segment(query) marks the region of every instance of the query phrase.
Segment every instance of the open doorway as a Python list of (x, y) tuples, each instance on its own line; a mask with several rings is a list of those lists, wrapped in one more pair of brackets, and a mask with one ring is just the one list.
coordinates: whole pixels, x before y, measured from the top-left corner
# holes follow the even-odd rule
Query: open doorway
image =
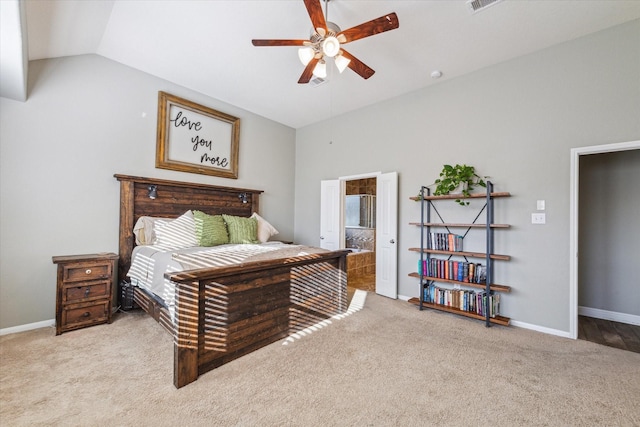
[[(335, 180), (321, 180), (320, 246), (330, 250), (342, 249), (349, 246), (355, 249), (354, 254), (365, 253), (363, 244), (371, 245), (372, 250), (368, 256), (374, 257), (374, 261), (370, 263), (369, 271), (374, 267), (375, 273), (367, 278), (375, 278), (375, 292), (380, 295), (395, 299), (397, 298), (397, 243), (398, 195), (398, 172), (390, 172), (384, 173), (379, 172), (363, 175), (341, 177)], [(355, 235), (350, 236), (358, 247), (354, 247), (352, 242), (347, 243), (345, 229), (346, 183), (355, 180), (366, 180), (374, 177), (375, 187), (375, 203), (370, 199), (370, 206), (364, 206), (363, 216), (375, 219), (375, 225), (372, 237), (366, 233), (359, 238)], [(355, 257), (356, 265), (365, 261)], [(375, 205), (375, 213), (369, 210)], [(364, 272), (368, 271), (365, 265)]]
[(344, 213), (344, 248), (350, 249), (351, 253), (347, 257), (348, 287), (352, 290), (358, 289), (368, 291), (375, 292), (376, 276), (376, 256), (375, 252), (376, 244), (376, 197), (377, 177), (372, 177), (365, 178), (345, 180)]
[[(619, 320), (620, 314), (609, 310), (588, 308), (589, 313), (584, 313), (586, 307), (580, 307), (579, 294), (580, 275), (587, 275), (588, 263), (584, 258), (586, 240), (583, 232), (582, 240), (580, 227), (584, 227), (580, 220), (580, 198), (588, 195), (583, 192), (581, 196), (580, 182), (581, 178), (580, 169), (581, 165), (580, 156), (627, 151), (640, 149), (640, 140), (623, 143), (577, 148), (571, 150), (571, 171), (570, 224), (570, 305), (569, 309), (570, 317), (570, 337), (576, 339), (579, 331), (578, 314), (596, 314), (603, 318), (602, 314), (615, 314), (617, 318), (613, 318), (607, 320)], [(610, 211), (607, 218), (607, 222), (615, 222), (616, 217), (615, 212)], [(630, 320), (637, 319), (639, 315), (625, 315), (627, 323), (635, 323)], [(590, 208), (596, 203), (603, 204), (603, 200), (599, 199), (591, 204)], [(583, 304), (591, 304), (585, 299), (586, 295), (582, 295)], [(614, 276), (608, 274), (606, 282)], [(602, 223), (596, 219), (595, 224)], [(630, 195), (631, 200), (637, 200)], [(586, 191), (593, 191), (591, 187)], [(604, 234), (609, 237), (611, 233)], [(611, 266), (608, 261), (607, 268)], [(598, 244), (599, 249), (603, 246)], [(602, 184), (610, 184), (606, 182)]]

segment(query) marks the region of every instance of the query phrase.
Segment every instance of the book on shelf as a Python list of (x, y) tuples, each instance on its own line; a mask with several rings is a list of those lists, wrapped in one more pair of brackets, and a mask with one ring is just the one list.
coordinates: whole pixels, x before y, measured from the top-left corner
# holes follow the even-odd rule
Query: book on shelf
[(477, 292), (472, 290), (451, 289), (439, 287), (433, 284), (423, 287), (423, 301), (429, 303), (455, 308), (463, 311), (472, 312), (484, 317), (488, 309), (490, 317), (495, 317), (500, 315), (500, 294), (491, 292), (488, 294), (484, 291)]
[(418, 260), (418, 275), (444, 279), (470, 283), (486, 283), (486, 266), (479, 263), (475, 263), (468, 262), (447, 260), (435, 258), (429, 258), (422, 260)]
[(441, 233), (431, 232), (428, 236), (428, 242), (427, 246), (429, 249), (458, 252), (463, 251), (463, 236), (458, 235), (450, 233)]

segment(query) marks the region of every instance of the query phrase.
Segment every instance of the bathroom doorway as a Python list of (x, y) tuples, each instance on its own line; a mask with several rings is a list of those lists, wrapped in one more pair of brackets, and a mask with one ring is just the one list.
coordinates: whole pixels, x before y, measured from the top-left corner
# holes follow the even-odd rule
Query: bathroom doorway
[(377, 177), (368, 177), (366, 178), (345, 180), (344, 213), (344, 247), (352, 251), (347, 257), (348, 287), (352, 290), (358, 289), (375, 292), (376, 280), (376, 197)]
[[(349, 262), (351, 262), (351, 283), (358, 283), (352, 279), (361, 275), (366, 276), (363, 280), (374, 281), (376, 293), (393, 299), (397, 299), (397, 243), (398, 197), (398, 172), (376, 173), (342, 177), (337, 179), (321, 181), (320, 247), (331, 250), (342, 249), (349, 247), (353, 250), (347, 257), (347, 272), (349, 272)], [(347, 242), (345, 223), (346, 218), (346, 187), (348, 182), (369, 179), (373, 180), (364, 183), (365, 191), (360, 189), (360, 182), (351, 184), (356, 192), (369, 191), (369, 196), (375, 195), (375, 204), (371, 198), (370, 203), (358, 204), (358, 234), (354, 231), (350, 232), (350, 241)], [(369, 226), (361, 226), (360, 217), (366, 223), (368, 217)], [(375, 183), (374, 190), (365, 190), (371, 183)], [(375, 205), (375, 212), (371, 212), (368, 206)], [(364, 206), (361, 215), (359, 206)], [(367, 228), (373, 229), (367, 232)]]

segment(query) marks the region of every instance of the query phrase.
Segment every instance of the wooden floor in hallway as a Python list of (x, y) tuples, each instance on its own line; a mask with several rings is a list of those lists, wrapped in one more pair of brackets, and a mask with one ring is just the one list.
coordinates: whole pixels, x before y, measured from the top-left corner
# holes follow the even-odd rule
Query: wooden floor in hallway
[(579, 316), (578, 325), (578, 338), (592, 342), (634, 352), (640, 353), (640, 326), (583, 316)]

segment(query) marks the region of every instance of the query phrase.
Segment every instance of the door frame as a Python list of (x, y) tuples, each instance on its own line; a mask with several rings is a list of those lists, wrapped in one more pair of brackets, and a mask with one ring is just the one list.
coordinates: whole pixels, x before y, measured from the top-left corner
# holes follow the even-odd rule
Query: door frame
[(579, 188), (579, 157), (582, 155), (597, 154), (640, 149), (640, 140), (626, 142), (575, 148), (571, 149), (570, 206), (570, 274), (569, 320), (570, 322), (569, 334), (570, 338), (577, 339), (578, 333), (578, 273), (579, 269), (578, 256), (578, 242), (579, 220), (578, 216)]
[[(374, 172), (361, 174), (337, 177), (340, 183), (341, 194), (340, 197), (341, 205), (340, 210), (344, 211), (344, 202), (346, 195), (346, 181), (373, 178), (379, 179), (384, 173), (380, 171)], [(341, 228), (340, 247), (343, 248), (345, 243), (345, 231), (344, 222), (341, 220)], [(397, 298), (398, 278), (396, 272), (395, 279), (395, 298)], [(376, 265), (378, 265), (380, 253), (376, 250)], [(378, 209), (379, 198), (376, 197), (376, 212)], [(376, 294), (377, 292), (378, 279), (376, 274)], [(396, 259), (396, 269), (397, 267), (397, 257)], [(397, 208), (397, 200), (396, 202), (396, 210)], [(376, 222), (376, 230), (378, 226)], [(397, 251), (397, 244), (396, 246), (396, 253)], [(342, 211), (341, 213), (343, 218)]]

